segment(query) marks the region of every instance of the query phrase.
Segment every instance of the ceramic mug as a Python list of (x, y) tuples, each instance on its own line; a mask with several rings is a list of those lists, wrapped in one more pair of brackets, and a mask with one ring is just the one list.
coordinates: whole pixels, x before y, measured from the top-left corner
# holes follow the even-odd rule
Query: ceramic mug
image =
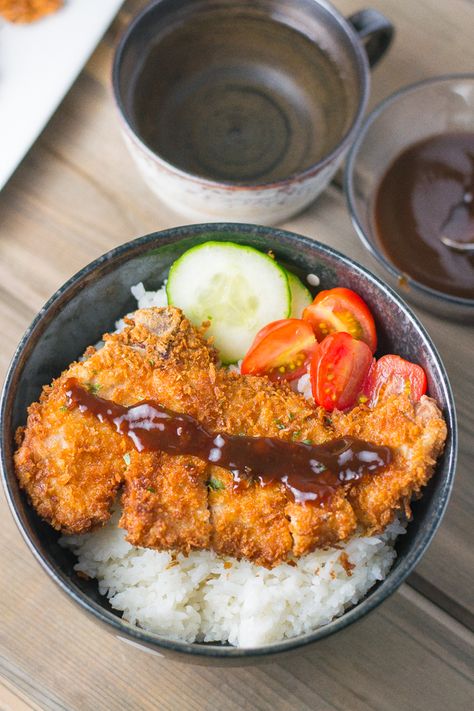
[(147, 6), (128, 26), (116, 50), (113, 67), (113, 88), (125, 139), (143, 177), (159, 198), (179, 213), (193, 219), (223, 219), (271, 224), (284, 220), (310, 204), (327, 185), (342, 162), (360, 126), (369, 96), (370, 69), (387, 50), (393, 35), (393, 26), (376, 10), (363, 10), (346, 19), (324, 0), (158, 0)]

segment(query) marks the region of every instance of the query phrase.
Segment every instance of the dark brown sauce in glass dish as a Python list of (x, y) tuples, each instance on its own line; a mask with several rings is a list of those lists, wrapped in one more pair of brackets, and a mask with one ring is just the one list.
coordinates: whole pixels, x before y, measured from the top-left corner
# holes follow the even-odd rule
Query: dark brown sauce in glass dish
[(474, 248), (468, 248), (474, 241), (474, 132), (453, 132), (434, 135), (409, 146), (394, 159), (379, 183), (375, 200), (373, 216), (377, 238), (381, 248), (392, 264), (405, 274), (426, 286), (448, 295), (474, 300)]

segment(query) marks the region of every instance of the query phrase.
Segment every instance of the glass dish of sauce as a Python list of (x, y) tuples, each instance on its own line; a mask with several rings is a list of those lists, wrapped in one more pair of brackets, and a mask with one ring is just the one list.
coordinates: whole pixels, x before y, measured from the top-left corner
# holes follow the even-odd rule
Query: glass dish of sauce
[(454, 132), (434, 135), (408, 147), (394, 159), (379, 183), (375, 200), (373, 219), (379, 244), (388, 258), (399, 270), (428, 287), (453, 296), (474, 299), (474, 132)]

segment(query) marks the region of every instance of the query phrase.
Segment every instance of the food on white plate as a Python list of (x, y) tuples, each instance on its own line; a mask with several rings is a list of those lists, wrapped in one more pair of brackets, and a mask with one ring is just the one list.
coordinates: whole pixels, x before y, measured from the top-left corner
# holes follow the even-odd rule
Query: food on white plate
[[(164, 288), (152, 295), (141, 284), (133, 289), (142, 307), (127, 317), (122, 331), (104, 335), (104, 347), (91, 348), (56, 379), (29, 408), (27, 424), (17, 431), (16, 472), (38, 514), (66, 535), (62, 541), (79, 556), (77, 569), (99, 579), (99, 588), (129, 620), (160, 633), (187, 640), (204, 639), (254, 646), (300, 633), (327, 622), (361, 598), (376, 581), (384, 578), (394, 559), (393, 543), (410, 513), (410, 499), (429, 481), (446, 437), (446, 425), (437, 404), (427, 396), (423, 369), (394, 355), (373, 358), (374, 337), (364, 310), (363, 327), (352, 330), (359, 339), (342, 330), (346, 317), (330, 318), (331, 332), (318, 342), (311, 320), (286, 317), (238, 338), (250, 346), (239, 368), (222, 366), (222, 352), (215, 350), (215, 333), (226, 355), (236, 339), (225, 340), (228, 310), (213, 309), (214, 336), (175, 306), (152, 306), (164, 303)], [(223, 295), (234, 291), (225, 284), (225, 268), (232, 256), (238, 263), (238, 299), (245, 304), (245, 253), (257, 275), (260, 263), (252, 250), (223, 243), (209, 243), (186, 253), (171, 269), (166, 291), (175, 299), (194, 270), (180, 270), (186, 259), (212, 261), (215, 249), (218, 266), (206, 273), (217, 274)], [(262, 283), (280, 282), (264, 262)], [(202, 294), (198, 278), (190, 284), (190, 292)], [(267, 309), (260, 302), (271, 297), (263, 291), (258, 299), (260, 314)]]
[(63, 0), (0, 0), (0, 15), (6, 20), (13, 23), (31, 23), (59, 10), (63, 5)]

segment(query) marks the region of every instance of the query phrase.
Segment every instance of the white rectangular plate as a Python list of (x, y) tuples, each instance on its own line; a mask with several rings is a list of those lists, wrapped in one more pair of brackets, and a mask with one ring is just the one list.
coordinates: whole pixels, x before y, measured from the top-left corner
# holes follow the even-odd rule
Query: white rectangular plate
[(124, 0), (66, 0), (64, 6), (55, 13), (29, 25), (13, 24), (0, 21), (0, 190), (6, 182), (35, 140), (77, 76)]

